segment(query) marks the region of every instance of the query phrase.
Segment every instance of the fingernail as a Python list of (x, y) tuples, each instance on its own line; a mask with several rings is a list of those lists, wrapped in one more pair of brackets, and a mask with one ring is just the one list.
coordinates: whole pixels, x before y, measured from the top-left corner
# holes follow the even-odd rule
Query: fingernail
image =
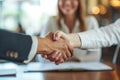
[(56, 39), (55, 34), (54, 33), (53, 38), (55, 41)]
[(59, 65), (57, 64), (59, 63), (55, 62), (56, 65)]
[(59, 52), (54, 52), (56, 53), (52, 55), (52, 58), (56, 58), (55, 57), (58, 53)]

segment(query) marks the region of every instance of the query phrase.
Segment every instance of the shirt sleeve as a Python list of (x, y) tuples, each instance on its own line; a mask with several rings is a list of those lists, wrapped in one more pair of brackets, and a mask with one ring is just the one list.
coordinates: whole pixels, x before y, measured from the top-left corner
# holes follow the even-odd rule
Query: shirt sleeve
[(38, 42), (37, 37), (33, 36), (31, 36), (33, 44), (32, 42), (32, 44), (30, 52), (28, 56), (28, 60), (25, 60), (24, 63), (28, 63), (33, 59), (36, 54), (38, 45)]
[(80, 58), (81, 62), (97, 62), (95, 61), (99, 62), (101, 58), (101, 49), (89, 49), (86, 55), (79, 56), (81, 57)]
[(109, 46), (107, 47), (118, 44), (119, 42), (120, 44), (120, 19), (118, 20), (114, 23), (107, 26), (103, 27), (99, 29), (92, 30), (80, 33), (77, 34), (80, 36), (81, 42), (81, 48), (96, 48), (105, 47)]

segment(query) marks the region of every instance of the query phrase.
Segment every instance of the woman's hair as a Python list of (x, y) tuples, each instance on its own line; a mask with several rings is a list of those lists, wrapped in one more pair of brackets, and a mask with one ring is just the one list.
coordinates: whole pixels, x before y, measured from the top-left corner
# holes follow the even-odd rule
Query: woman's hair
[[(86, 26), (85, 18), (86, 16), (85, 3), (83, 0), (78, 0), (79, 3), (78, 8), (75, 14), (77, 19), (79, 20), (80, 26), (79, 24), (80, 31), (86, 31), (87, 27)], [(58, 1), (58, 8), (57, 21), (59, 28), (60, 30), (61, 28), (61, 23), (60, 22), (62, 17), (63, 19), (64, 15), (60, 9), (59, 4), (59, 0)]]

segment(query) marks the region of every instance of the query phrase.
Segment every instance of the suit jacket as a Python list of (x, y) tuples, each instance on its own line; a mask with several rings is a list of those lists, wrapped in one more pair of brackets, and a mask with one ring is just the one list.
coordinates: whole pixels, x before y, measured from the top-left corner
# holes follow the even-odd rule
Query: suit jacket
[[(0, 59), (11, 60), (9, 61), (18, 62), (23, 62), (23, 61), (28, 59), (28, 56), (31, 49), (32, 44), (32, 40), (30, 36), (17, 33), (15, 33), (3, 30), (0, 29)], [(18, 52), (15, 54), (7, 54), (8, 49), (9, 50), (11, 51)]]

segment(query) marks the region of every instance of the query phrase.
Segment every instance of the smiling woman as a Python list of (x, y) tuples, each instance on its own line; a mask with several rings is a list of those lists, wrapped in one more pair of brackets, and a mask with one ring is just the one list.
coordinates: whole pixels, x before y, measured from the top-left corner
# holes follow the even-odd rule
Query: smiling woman
[[(78, 18), (79, 23), (82, 23), (78, 26), (80, 27), (80, 31), (85, 31), (86, 30), (85, 17), (86, 13), (85, 12), (85, 5), (84, 1), (78, 0), (59, 0), (58, 3), (58, 16), (57, 14), (58, 19), (57, 20), (59, 25), (59, 29), (61, 27), (60, 20), (64, 17), (65, 18), (64, 22), (65, 20), (66, 25), (68, 25), (71, 30), (70, 29), (70, 33), (71, 31), (73, 28), (73, 27), (75, 24), (76, 19)], [(71, 20), (73, 21), (70, 21)]]

